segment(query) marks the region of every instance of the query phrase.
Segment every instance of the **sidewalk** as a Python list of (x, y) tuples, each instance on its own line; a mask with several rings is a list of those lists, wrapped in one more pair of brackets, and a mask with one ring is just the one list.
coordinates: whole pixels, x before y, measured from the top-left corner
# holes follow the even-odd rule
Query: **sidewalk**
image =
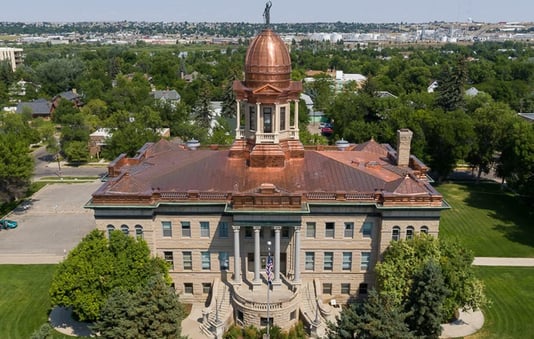
[(455, 338), (467, 336), (475, 333), (483, 327), (484, 321), (484, 317), (481, 311), (472, 311), (470, 310), (465, 312), (460, 310), (459, 319), (451, 323), (442, 325), (442, 333), (440, 338)]
[(515, 258), (493, 257), (475, 257), (474, 260), (473, 265), (478, 266), (499, 266), (520, 267), (534, 267), (534, 258)]

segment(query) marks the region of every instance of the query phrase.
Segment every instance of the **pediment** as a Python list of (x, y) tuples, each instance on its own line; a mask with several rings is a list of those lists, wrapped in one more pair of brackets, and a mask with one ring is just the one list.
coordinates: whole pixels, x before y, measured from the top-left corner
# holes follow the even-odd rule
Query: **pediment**
[(266, 84), (256, 89), (251, 93), (256, 94), (278, 94), (283, 92), (284, 91), (279, 88), (270, 84)]

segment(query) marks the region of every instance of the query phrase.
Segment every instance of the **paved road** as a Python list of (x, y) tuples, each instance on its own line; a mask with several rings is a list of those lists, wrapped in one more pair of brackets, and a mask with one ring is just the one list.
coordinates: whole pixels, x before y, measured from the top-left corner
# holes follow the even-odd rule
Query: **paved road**
[(74, 166), (69, 166), (63, 161), (59, 166), (52, 155), (48, 154), (44, 146), (33, 151), (33, 155), (35, 163), (34, 174), (34, 180), (44, 177), (52, 177), (59, 176), (59, 167), (61, 167), (61, 175), (66, 176), (99, 176), (108, 171), (105, 165), (106, 164), (93, 166), (92, 165)]
[(7, 218), (18, 221), (19, 225), (16, 229), (4, 230), (0, 231), (0, 264), (26, 264), (57, 263), (63, 259), (64, 254), (74, 248), (83, 237), (90, 231), (96, 227), (92, 211), (83, 208), (93, 192), (102, 184), (99, 180), (89, 183), (67, 184), (58, 184), (48, 185), (38, 192), (32, 197), (29, 209), (22, 211), (13, 211)]

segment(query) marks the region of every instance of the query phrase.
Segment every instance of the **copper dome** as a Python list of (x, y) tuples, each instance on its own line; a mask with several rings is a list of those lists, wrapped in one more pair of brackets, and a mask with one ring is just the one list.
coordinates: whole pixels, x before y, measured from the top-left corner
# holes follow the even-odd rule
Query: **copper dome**
[(270, 84), (279, 88), (285, 88), (290, 85), (291, 67), (291, 59), (287, 47), (280, 37), (270, 29), (268, 28), (262, 31), (250, 44), (247, 51), (245, 62), (245, 83), (248, 88), (257, 88), (267, 84)]

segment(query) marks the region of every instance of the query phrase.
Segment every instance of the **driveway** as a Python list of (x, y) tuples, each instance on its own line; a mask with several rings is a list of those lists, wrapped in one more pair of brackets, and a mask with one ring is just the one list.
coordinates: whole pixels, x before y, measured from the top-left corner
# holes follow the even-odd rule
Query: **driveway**
[(95, 227), (95, 223), (92, 210), (88, 210), (83, 208), (90, 198), (92, 193), (102, 184), (99, 180), (90, 183), (68, 184), (49, 184), (34, 195), (29, 206), (26, 210), (18, 208), (5, 218), (18, 221), (18, 228), (0, 231), (0, 264), (21, 264), (56, 263), (62, 260), (65, 254), (77, 245), (81, 239)]

